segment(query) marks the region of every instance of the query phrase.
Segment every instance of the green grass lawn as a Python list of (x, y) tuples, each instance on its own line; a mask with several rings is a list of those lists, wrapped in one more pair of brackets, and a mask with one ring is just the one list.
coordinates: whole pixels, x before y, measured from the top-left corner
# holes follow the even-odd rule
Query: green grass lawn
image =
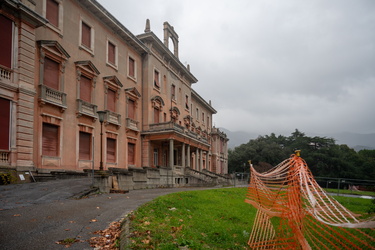
[(329, 193), (333, 193), (346, 194), (350, 194), (362, 196), (375, 196), (375, 192), (371, 191), (357, 191), (341, 189), (340, 190), (331, 188), (324, 188), (325, 191)]
[[(242, 249), (247, 248), (247, 243), (254, 219), (255, 219), (256, 209), (244, 202), (247, 190), (246, 188), (225, 188), (221, 189), (216, 189), (200, 191), (179, 192), (160, 197), (142, 206), (134, 212), (131, 218), (131, 236), (129, 249), (175, 249), (186, 246), (186, 249)], [(371, 200), (356, 198), (338, 197), (338, 200), (345, 206), (357, 213), (366, 214), (368, 209), (371, 205)]]

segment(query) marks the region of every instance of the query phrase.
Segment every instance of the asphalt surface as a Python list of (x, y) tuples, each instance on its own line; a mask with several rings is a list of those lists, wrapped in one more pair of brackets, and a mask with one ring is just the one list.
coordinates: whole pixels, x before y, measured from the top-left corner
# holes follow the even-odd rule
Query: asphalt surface
[(57, 241), (72, 238), (80, 239), (80, 242), (75, 243), (68, 249), (92, 249), (87, 240), (93, 237), (98, 237), (93, 232), (107, 228), (111, 222), (118, 221), (141, 205), (159, 196), (176, 192), (201, 189), (205, 188), (176, 188), (154, 189), (133, 190), (125, 194), (97, 194), (91, 195), (87, 198), (75, 199), (81, 194), (90, 189), (91, 179), (87, 178), (78, 179), (60, 180), (45, 182), (0, 186), (0, 250), (44, 249), (66, 249), (64, 245), (55, 244)]

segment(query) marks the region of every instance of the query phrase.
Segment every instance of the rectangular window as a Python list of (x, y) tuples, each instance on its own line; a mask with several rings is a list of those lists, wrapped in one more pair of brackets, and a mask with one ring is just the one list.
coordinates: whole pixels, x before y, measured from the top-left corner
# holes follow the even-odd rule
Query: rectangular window
[(86, 102), (91, 103), (91, 90), (92, 92), (91, 83), (91, 79), (88, 78), (82, 75), (81, 74), (80, 83), (80, 99)]
[(0, 118), (1, 116), (0, 123), (0, 150), (9, 150), (10, 134), (10, 117), (11, 113), (10, 110), (11, 106), (11, 102), (8, 100), (1, 98), (0, 99)]
[(159, 113), (159, 109), (155, 108), (154, 109), (154, 123), (159, 123), (160, 122)]
[(91, 134), (79, 131), (79, 159), (82, 160), (90, 160), (91, 158)]
[(86, 46), (86, 47), (91, 49), (91, 27), (85, 23), (83, 22), (82, 21), (82, 26), (81, 35), (82, 35), (81, 39), (82, 45)]
[(59, 127), (55, 125), (46, 123), (43, 123), (42, 134), (42, 155), (47, 156), (58, 156), (59, 152), (58, 153), (59, 145)]
[(207, 128), (210, 128), (210, 118), (211, 117), (207, 116)]
[(56, 90), (59, 90), (59, 71), (60, 65), (59, 63), (52, 60), (47, 57), (45, 57), (44, 60), (44, 81), (43, 81), (45, 85)]
[(12, 46), (12, 42), (13, 32), (12, 33), (13, 27), (13, 22), (9, 19), (2, 15), (0, 15), (0, 38), (1, 36), (0, 43), (0, 65), (2, 65), (9, 68), (12, 68), (11, 64), (12, 62), (12, 50), (13, 50)]
[(128, 68), (129, 72), (129, 76), (133, 78), (135, 78), (135, 63), (134, 58), (133, 60), (130, 56), (129, 59), (129, 70)]
[(158, 149), (156, 148), (154, 148), (154, 166), (158, 166), (159, 165), (158, 158)]
[(203, 111), (202, 113), (202, 121), (203, 123), (205, 119), (205, 115)]
[(128, 118), (135, 120), (135, 101), (131, 99), (128, 99)]
[(200, 109), (196, 108), (196, 119), (199, 120), (199, 110)]
[(185, 107), (188, 111), (189, 109), (189, 97), (190, 96), (186, 95), (185, 102)]
[(116, 162), (116, 139), (108, 138), (107, 139), (107, 162)]
[(168, 121), (167, 120), (167, 115), (168, 114), (164, 113), (164, 122)]
[(176, 90), (175, 85), (172, 85), (171, 88), (171, 96), (172, 100), (176, 100)]
[(47, 0), (46, 7), (46, 19), (52, 24), (56, 27), (58, 27), (59, 21), (59, 3), (53, 0)]
[(116, 91), (111, 89), (108, 89), (107, 96), (107, 109), (113, 112), (116, 112)]
[(128, 143), (128, 164), (131, 165), (135, 165), (135, 144), (133, 143)]
[(160, 76), (158, 71), (156, 70), (154, 70), (154, 87), (158, 89), (160, 89)]
[(112, 43), (109, 41), (108, 42), (108, 62), (114, 65), (116, 65), (116, 46)]

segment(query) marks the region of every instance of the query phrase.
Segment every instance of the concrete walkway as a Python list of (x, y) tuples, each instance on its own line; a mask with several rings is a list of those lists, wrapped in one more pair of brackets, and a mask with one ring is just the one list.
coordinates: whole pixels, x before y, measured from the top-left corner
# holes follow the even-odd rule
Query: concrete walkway
[(93, 232), (107, 228), (110, 223), (119, 220), (142, 204), (152, 200), (158, 196), (176, 192), (202, 189), (206, 188), (176, 188), (133, 190), (125, 194), (99, 194), (78, 200), (71, 197), (90, 189), (91, 178), (61, 180), (46, 182), (0, 186), (0, 246), (1, 250), (15, 249), (19, 250), (28, 249), (65, 249), (65, 246), (56, 244), (56, 241), (72, 238), (77, 238), (82, 241), (73, 244), (69, 249), (92, 249), (87, 241), (92, 237), (98, 237)]

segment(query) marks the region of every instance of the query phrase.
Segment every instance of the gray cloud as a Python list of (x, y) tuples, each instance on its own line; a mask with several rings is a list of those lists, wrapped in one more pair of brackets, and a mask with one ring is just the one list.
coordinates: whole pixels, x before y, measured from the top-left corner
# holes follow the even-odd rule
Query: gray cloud
[(327, 133), (346, 131), (362, 133), (375, 133), (375, 42), (375, 1), (369, 0), (313, 0), (304, 1), (294, 0), (277, 1), (271, 0), (257, 0), (205, 1), (191, 0), (187, 1), (163, 0), (148, 1), (142, 0), (117, 0), (107, 1), (98, 1), (129, 29), (135, 34), (143, 33), (146, 18), (151, 19), (151, 30), (162, 39), (162, 25), (165, 20), (173, 25), (180, 38), (180, 61), (190, 64), (192, 73), (198, 78), (199, 82), (193, 86), (205, 99), (211, 100), (218, 113), (214, 119), (215, 125), (234, 131), (241, 130), (263, 134), (291, 132), (296, 128), (306, 132)]

